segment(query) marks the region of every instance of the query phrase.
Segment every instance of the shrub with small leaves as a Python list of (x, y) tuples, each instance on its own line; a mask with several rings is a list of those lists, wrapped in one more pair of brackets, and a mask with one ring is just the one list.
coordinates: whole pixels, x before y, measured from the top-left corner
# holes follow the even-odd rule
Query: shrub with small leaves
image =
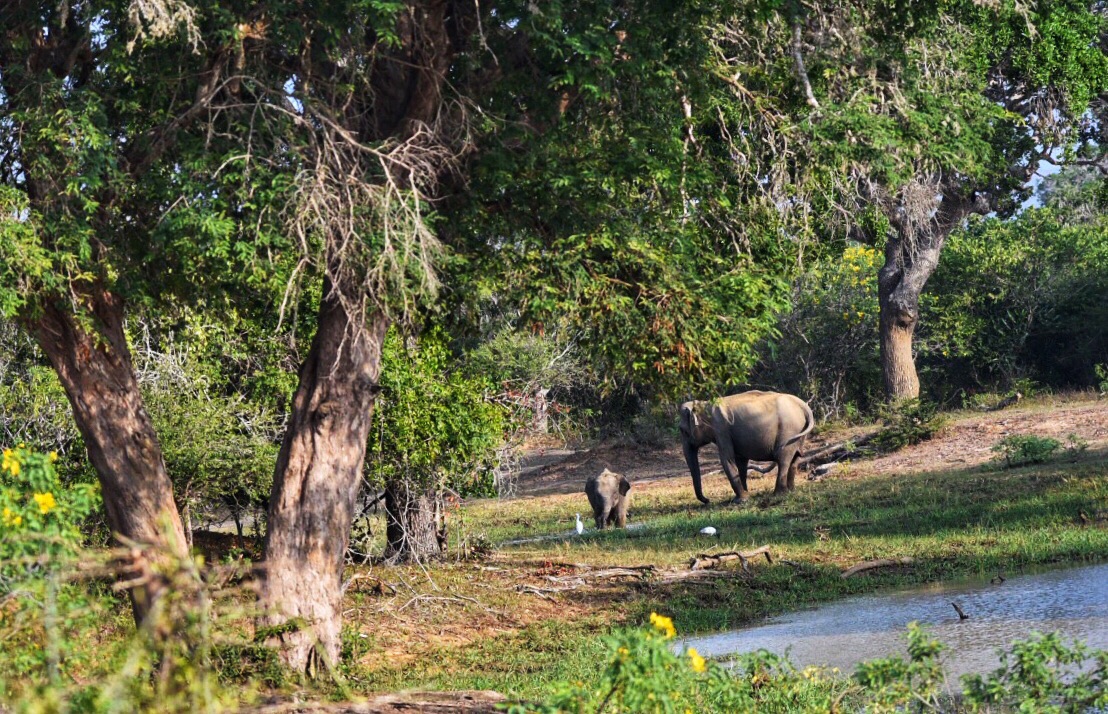
[(889, 452), (928, 440), (945, 425), (945, 418), (938, 414), (937, 404), (912, 399), (897, 402), (884, 408), (881, 415), (884, 423), (882, 430), (874, 437), (873, 444), (880, 452)]
[(4, 563), (0, 570), (0, 592), (8, 592), (12, 583), (44, 570), (59, 556), (75, 554), (82, 542), (81, 522), (98, 507), (99, 495), (96, 484), (81, 483), (63, 486), (55, 468), (57, 453), (41, 454), (20, 444), (14, 448), (4, 449), (0, 458), (0, 560)]
[(847, 683), (830, 678), (823, 669), (815, 668), (798, 671), (785, 659), (764, 651), (738, 657), (735, 671), (706, 659), (693, 648), (685, 648), (679, 653), (672, 648), (676, 630), (671, 618), (652, 612), (651, 628), (625, 631), (608, 639), (610, 657), (599, 683), (576, 682), (560, 686), (545, 704), (537, 705), (516, 704), (507, 711), (517, 714), (528, 712), (655, 712), (675, 713), (752, 711), (767, 712), (825, 712), (830, 710), (838, 694), (847, 689)]
[(992, 447), (992, 451), (996, 453), (998, 459), (1002, 459), (1008, 468), (1024, 465), (1041, 463), (1047, 460), (1061, 447), (1061, 443), (1056, 439), (1031, 435), (1012, 434), (999, 441)]
[(1004, 704), (1019, 702), (1019, 712), (1103, 712), (1108, 706), (1108, 651), (1094, 651), (1081, 642), (1066, 643), (1058, 633), (1032, 633), (1028, 640), (1014, 642), (1010, 651), (1001, 653), (1001, 666), (989, 675), (967, 675), (962, 679), (964, 702), (970, 712), (1006, 711)]

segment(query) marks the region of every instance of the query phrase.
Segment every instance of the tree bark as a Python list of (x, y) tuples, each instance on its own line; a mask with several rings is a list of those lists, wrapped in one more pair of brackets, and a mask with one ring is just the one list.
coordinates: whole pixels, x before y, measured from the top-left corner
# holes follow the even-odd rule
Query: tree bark
[[(119, 297), (97, 286), (83, 295), (89, 309), (88, 322), (77, 317), (67, 306), (46, 300), (39, 311), (25, 322), (53, 366), (66, 393), (90, 460), (98, 474), (108, 522), (113, 534), (137, 542), (165, 547), (179, 555), (187, 554), (187, 542), (174, 499), (161, 448), (144, 405), (124, 332), (124, 303)], [(131, 593), (137, 623), (141, 621), (157, 593), (151, 590)]]
[(889, 236), (885, 251), (885, 262), (878, 274), (880, 350), (886, 397), (891, 402), (919, 398), (920, 385), (914, 361), (913, 348), (914, 333), (919, 320), (919, 298), (927, 281), (937, 267), (941, 251), (947, 237), (970, 213), (988, 211), (988, 205), (973, 194), (964, 196), (936, 184), (933, 191), (944, 194), (933, 216), (922, 225), (914, 224), (900, 212), (889, 218), (896, 232)]
[(319, 314), (317, 334), (300, 373), (300, 381), (292, 407), (289, 426), (279, 454), (268, 515), (261, 595), (261, 626), (283, 630), (268, 637), (270, 645), (280, 645), (283, 660), (294, 670), (315, 675), (320, 665), (331, 666), (338, 662), (340, 647), (342, 570), (360, 485), (368, 433), (378, 384), (382, 343), (389, 322), (382, 314), (352, 314), (327, 281)]
[(421, 562), (441, 555), (446, 545), (446, 534), (441, 492), (433, 485), (421, 486), (405, 481), (387, 485), (385, 494), (386, 530), (387, 543), (384, 557), (389, 563), (412, 562)]

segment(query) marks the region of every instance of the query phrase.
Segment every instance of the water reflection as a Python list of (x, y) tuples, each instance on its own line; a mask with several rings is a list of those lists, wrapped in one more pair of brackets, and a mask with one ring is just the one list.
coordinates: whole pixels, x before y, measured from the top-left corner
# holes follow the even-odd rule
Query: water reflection
[[(1080, 638), (1095, 648), (1108, 649), (1108, 563), (1014, 577), (997, 586), (985, 581), (959, 581), (889, 594), (852, 598), (812, 610), (775, 617), (762, 626), (708, 636), (681, 640), (676, 647), (693, 646), (703, 655), (716, 657), (762, 649), (789, 656), (795, 666), (823, 665), (851, 672), (860, 661), (897, 654), (906, 656), (905, 626), (913, 620), (928, 624), (932, 633), (947, 646), (943, 659), (947, 675), (953, 678), (972, 672), (984, 673), (998, 666), (997, 649), (1007, 649), (1013, 640), (1026, 638), (1031, 631), (1060, 631), (1067, 636)], [(962, 622), (950, 602), (957, 602), (970, 618)]]

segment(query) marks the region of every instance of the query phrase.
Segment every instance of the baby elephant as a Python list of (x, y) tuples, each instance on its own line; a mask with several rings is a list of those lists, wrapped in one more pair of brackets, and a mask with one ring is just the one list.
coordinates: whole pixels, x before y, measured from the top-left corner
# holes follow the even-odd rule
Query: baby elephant
[(594, 514), (597, 529), (603, 529), (612, 524), (625, 529), (630, 499), (629, 491), (632, 485), (626, 478), (605, 468), (601, 474), (591, 477), (586, 481), (585, 490)]

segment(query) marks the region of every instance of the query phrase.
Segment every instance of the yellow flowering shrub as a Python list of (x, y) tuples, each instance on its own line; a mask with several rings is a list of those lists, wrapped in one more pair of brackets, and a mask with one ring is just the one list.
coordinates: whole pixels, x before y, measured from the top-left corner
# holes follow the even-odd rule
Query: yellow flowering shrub
[(733, 670), (704, 658), (695, 648), (676, 645), (677, 629), (671, 617), (653, 611), (649, 617), (649, 626), (621, 632), (609, 639), (609, 659), (598, 683), (573, 682), (562, 685), (546, 703), (536, 705), (532, 703), (512, 705), (507, 711), (517, 714), (528, 712), (646, 712), (662, 714), (751, 711), (768, 712), (827, 712), (849, 683), (815, 676), (809, 669), (800, 674), (783, 659), (764, 651), (740, 657), (738, 669)]
[(8, 590), (12, 583), (31, 570), (39, 572), (47, 565), (45, 561), (34, 563), (33, 569), (28, 563), (28, 557), (64, 555), (74, 553), (81, 543), (80, 523), (98, 506), (99, 496), (95, 485), (79, 484), (68, 487), (62, 484), (55, 468), (57, 453), (43, 454), (30, 449), (23, 443), (2, 450), (0, 457), (0, 560), (3, 564), (0, 591)]

